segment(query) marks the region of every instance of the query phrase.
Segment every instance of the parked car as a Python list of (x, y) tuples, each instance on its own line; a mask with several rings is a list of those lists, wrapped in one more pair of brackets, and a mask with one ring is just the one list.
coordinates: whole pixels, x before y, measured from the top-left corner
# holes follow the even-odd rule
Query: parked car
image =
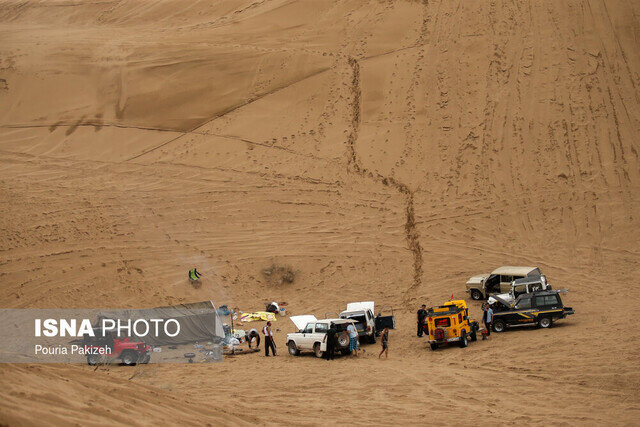
[(379, 331), (376, 327), (376, 319), (374, 316), (374, 301), (368, 301), (366, 302), (355, 302), (347, 304), (346, 310), (340, 313), (339, 317), (343, 319), (350, 319), (355, 321), (356, 328), (360, 339), (366, 337), (369, 343), (376, 343), (376, 338), (379, 334)]
[(299, 356), (301, 351), (313, 351), (316, 357), (323, 357), (327, 345), (326, 340), (328, 328), (332, 326), (336, 329), (337, 344), (335, 349), (343, 354), (350, 354), (349, 345), (349, 336), (346, 330), (349, 324), (355, 325), (355, 321), (348, 319), (328, 319), (318, 320), (312, 315), (290, 316), (291, 321), (296, 325), (298, 332), (287, 334), (287, 345), (289, 353), (294, 356)]
[(428, 341), (432, 350), (436, 350), (442, 344), (458, 342), (461, 348), (468, 346), (468, 340), (477, 341), (477, 333), (479, 329), (479, 325), (477, 321), (469, 320), (468, 309), (465, 300), (450, 301), (441, 306), (429, 308), (427, 311)]
[[(101, 328), (94, 328), (94, 338), (86, 334), (83, 338), (83, 343), (88, 365), (95, 365), (102, 360), (105, 361), (119, 360), (125, 365), (130, 366), (139, 363), (145, 364), (149, 362), (152, 350), (150, 346), (141, 341), (132, 341), (127, 337), (122, 339), (116, 338), (109, 332), (103, 336)], [(108, 354), (104, 354), (103, 349), (108, 347)]]
[(492, 304), (496, 301), (495, 297), (499, 297), (503, 301), (510, 303), (514, 302), (520, 295), (542, 290), (552, 290), (551, 286), (547, 281), (545, 275), (541, 275), (537, 276), (530, 276), (515, 280), (511, 283), (511, 287), (507, 293), (495, 294), (490, 295), (487, 303)]
[(475, 300), (487, 299), (490, 293), (505, 293), (509, 291), (511, 283), (514, 280), (530, 276), (538, 276), (542, 274), (539, 268), (535, 267), (524, 267), (504, 266), (495, 270), (491, 273), (474, 276), (469, 279), (466, 284), (466, 292), (469, 293), (471, 298)]
[(536, 325), (542, 328), (548, 328), (552, 326), (555, 321), (566, 318), (566, 316), (574, 314), (574, 310), (570, 307), (565, 307), (560, 296), (561, 290), (545, 290), (520, 295), (513, 304), (502, 300), (497, 296), (496, 303), (492, 305), (495, 309), (493, 316), (493, 330), (497, 332), (503, 332), (508, 326), (532, 325)]

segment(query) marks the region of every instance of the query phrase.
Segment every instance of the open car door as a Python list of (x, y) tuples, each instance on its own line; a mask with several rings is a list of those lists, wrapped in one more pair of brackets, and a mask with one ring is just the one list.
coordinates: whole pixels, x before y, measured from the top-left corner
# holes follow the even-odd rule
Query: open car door
[(308, 323), (314, 322), (318, 321), (316, 317), (312, 315), (301, 315), (297, 316), (293, 316), (289, 317), (299, 331), (304, 329)]
[(376, 331), (381, 332), (386, 326), (390, 329), (395, 329), (395, 318), (392, 306), (383, 306), (375, 319), (375, 323)]

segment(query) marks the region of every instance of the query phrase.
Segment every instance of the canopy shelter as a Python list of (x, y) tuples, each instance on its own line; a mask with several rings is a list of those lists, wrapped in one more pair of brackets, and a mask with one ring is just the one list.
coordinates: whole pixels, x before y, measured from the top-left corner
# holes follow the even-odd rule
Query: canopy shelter
[[(209, 341), (218, 342), (225, 338), (222, 322), (219, 317), (215, 306), (212, 301), (201, 301), (203, 302), (190, 303), (160, 307), (149, 309), (122, 309), (111, 311), (101, 311), (98, 316), (98, 326), (102, 324), (102, 319), (110, 319), (124, 323), (131, 318), (131, 324), (140, 318), (149, 321), (153, 319), (162, 319), (157, 336), (154, 330), (143, 336), (137, 335), (133, 329), (128, 336), (132, 339), (139, 339), (152, 346), (183, 344), (199, 341), (205, 342)], [(179, 323), (180, 331), (176, 336), (172, 336), (177, 329), (174, 322), (168, 326), (169, 334), (165, 333), (164, 325), (169, 319), (173, 319)], [(139, 328), (139, 332), (145, 328)]]

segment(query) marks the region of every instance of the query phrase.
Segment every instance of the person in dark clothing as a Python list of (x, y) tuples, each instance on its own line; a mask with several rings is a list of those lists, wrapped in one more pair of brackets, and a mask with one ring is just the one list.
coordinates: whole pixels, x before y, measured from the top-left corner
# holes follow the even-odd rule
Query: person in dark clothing
[(249, 332), (246, 337), (246, 340), (250, 349), (252, 348), (252, 343), (255, 338), (256, 341), (256, 349), (258, 349), (260, 345), (260, 340), (261, 340), (260, 336), (258, 332), (255, 328), (252, 328)]
[(326, 340), (326, 344), (325, 359), (328, 360), (333, 360), (334, 358), (335, 346), (337, 338), (337, 332), (334, 326), (332, 324), (327, 332)]
[(487, 332), (487, 336), (490, 336), (491, 328), (492, 328), (493, 314), (493, 310), (489, 304), (485, 304), (483, 315), (483, 320)]
[(422, 337), (424, 332), (425, 322), (425, 320), (427, 316), (426, 306), (427, 305), (423, 304), (417, 313), (417, 335), (418, 337)]
[(268, 321), (266, 326), (263, 329), (263, 333), (265, 336), (265, 356), (269, 358), (269, 350), (271, 349), (273, 356), (277, 356), (276, 351), (275, 343), (273, 337), (273, 333), (271, 329), (271, 323), (272, 322)]

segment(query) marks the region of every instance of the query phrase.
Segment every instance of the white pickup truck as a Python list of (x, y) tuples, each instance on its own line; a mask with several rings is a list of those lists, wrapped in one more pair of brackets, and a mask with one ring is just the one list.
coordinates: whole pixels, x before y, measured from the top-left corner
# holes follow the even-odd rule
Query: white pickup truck
[(355, 324), (354, 320), (346, 319), (328, 319), (318, 320), (314, 315), (302, 315), (298, 316), (291, 316), (290, 318), (297, 328), (298, 332), (287, 334), (287, 345), (289, 353), (294, 356), (298, 356), (301, 351), (313, 351), (316, 357), (321, 358), (326, 350), (327, 345), (326, 338), (329, 327), (333, 326), (337, 332), (336, 336), (337, 340), (336, 351), (340, 351), (343, 354), (349, 354), (349, 337), (346, 331), (348, 324)]
[(340, 313), (339, 317), (342, 319), (350, 319), (354, 321), (360, 340), (363, 337), (367, 337), (369, 343), (375, 343), (377, 335), (379, 335), (376, 330), (374, 311), (374, 301), (367, 301), (365, 302), (358, 302), (348, 303), (346, 310)]
[(346, 310), (340, 313), (339, 317), (343, 319), (349, 319), (354, 320), (360, 338), (366, 337), (369, 343), (375, 343), (377, 338), (385, 327), (389, 327), (391, 329), (395, 329), (395, 319), (392, 307), (382, 307), (381, 311), (378, 315), (374, 317), (374, 309), (375, 305), (374, 301), (366, 301), (364, 302), (358, 302), (348, 303)]

